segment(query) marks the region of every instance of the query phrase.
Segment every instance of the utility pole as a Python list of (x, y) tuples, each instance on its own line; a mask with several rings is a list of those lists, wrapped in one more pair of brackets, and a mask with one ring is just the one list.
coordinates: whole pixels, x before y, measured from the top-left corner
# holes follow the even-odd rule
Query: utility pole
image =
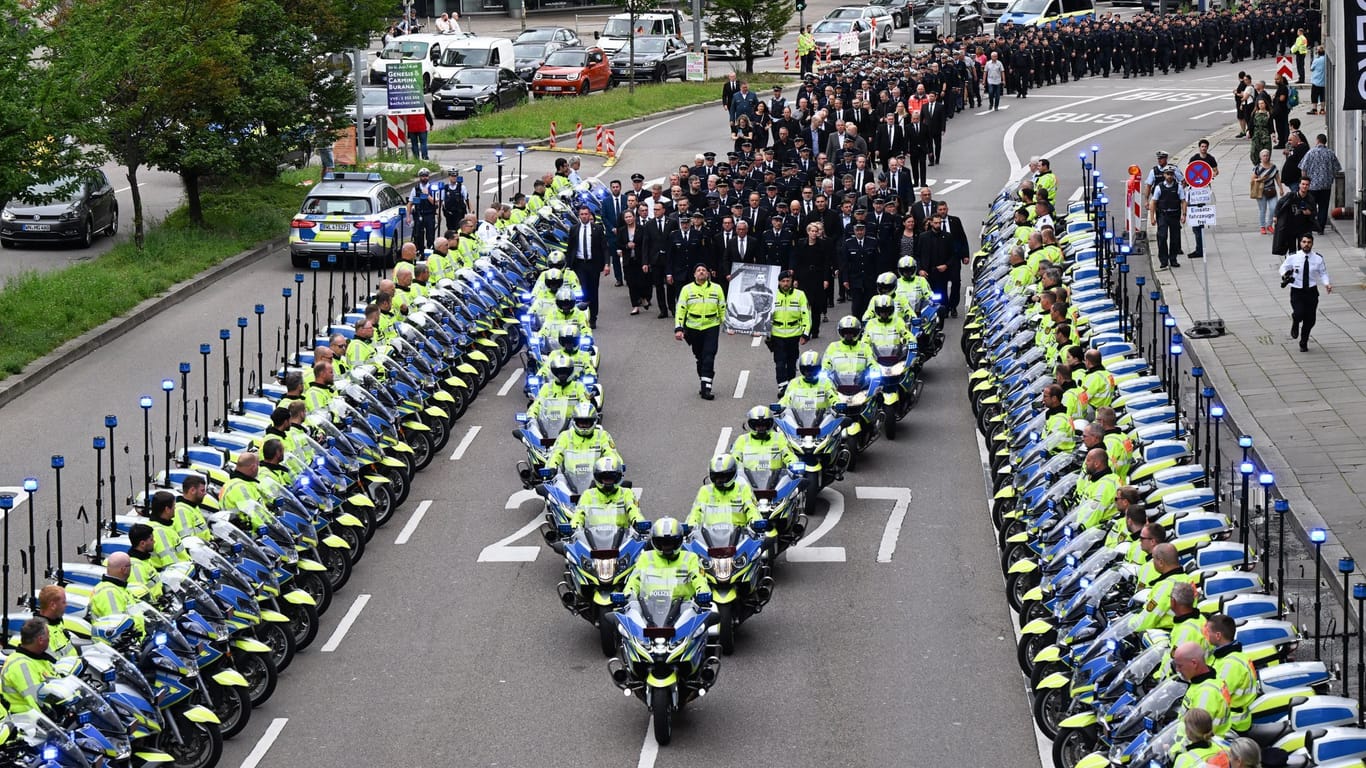
[[(359, 48), (352, 51), (352, 64), (355, 89), (356, 113), (355, 123), (356, 159), (358, 165), (365, 163), (364, 126), (364, 111), (362, 78), (364, 74), (363, 65), (363, 54)], [(377, 151), (380, 144), (381, 126), (376, 124), (376, 133)]]
[(692, 4), (693, 26), (693, 52), (702, 52), (701, 39), (701, 30), (702, 0), (693, 0)]

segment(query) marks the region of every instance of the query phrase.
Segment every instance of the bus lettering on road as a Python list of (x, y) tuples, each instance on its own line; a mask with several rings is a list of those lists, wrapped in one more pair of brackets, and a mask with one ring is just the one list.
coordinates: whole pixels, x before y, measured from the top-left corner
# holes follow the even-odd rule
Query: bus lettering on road
[(1054, 112), (1037, 118), (1036, 122), (1044, 123), (1095, 124), (1111, 125), (1119, 123), (1135, 116), (1131, 114), (1082, 113)]

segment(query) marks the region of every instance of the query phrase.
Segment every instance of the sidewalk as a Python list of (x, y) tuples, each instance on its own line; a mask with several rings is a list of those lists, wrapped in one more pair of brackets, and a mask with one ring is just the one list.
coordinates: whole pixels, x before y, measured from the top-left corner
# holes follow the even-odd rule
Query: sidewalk
[[(1289, 292), (1278, 287), (1281, 258), (1271, 253), (1272, 236), (1258, 234), (1257, 203), (1247, 195), (1252, 166), (1248, 141), (1234, 138), (1234, 127), (1212, 137), (1211, 154), (1220, 161), (1220, 174), (1213, 183), (1218, 225), (1205, 231), (1212, 314), (1225, 320), (1227, 334), (1211, 340), (1188, 340), (1234, 422), (1255, 440), (1255, 449), (1304, 530), (1324, 525), (1331, 533), (1322, 555), (1329, 564), (1350, 553), (1366, 564), (1366, 382), (1366, 281), (1363, 277), (1363, 253), (1329, 225), (1325, 235), (1315, 237), (1317, 249), (1324, 255), (1335, 293), (1321, 296), (1319, 318), (1307, 353), (1289, 338)], [(1205, 263), (1183, 258), (1180, 269), (1154, 273), (1182, 329), (1206, 317), (1204, 293)], [(1325, 130), (1324, 117), (1299, 114), (1308, 139)], [(1182, 163), (1195, 152), (1188, 146), (1172, 159)], [(1183, 249), (1189, 253), (1193, 246), (1190, 230), (1183, 233)], [(1283, 157), (1272, 150), (1278, 166)]]

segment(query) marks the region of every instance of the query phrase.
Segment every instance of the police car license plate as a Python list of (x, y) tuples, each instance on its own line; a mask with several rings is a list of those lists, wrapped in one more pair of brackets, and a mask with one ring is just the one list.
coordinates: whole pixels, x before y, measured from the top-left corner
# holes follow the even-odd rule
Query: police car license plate
[(28, 232), (46, 232), (51, 231), (51, 225), (47, 224), (24, 224), (22, 230)]
[(352, 225), (348, 223), (322, 223), (320, 228), (324, 231), (348, 231), (352, 229)]

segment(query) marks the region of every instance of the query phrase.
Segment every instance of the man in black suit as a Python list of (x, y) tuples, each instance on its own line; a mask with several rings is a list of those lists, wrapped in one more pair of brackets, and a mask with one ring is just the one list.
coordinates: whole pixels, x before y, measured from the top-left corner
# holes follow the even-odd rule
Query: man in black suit
[(602, 275), (610, 274), (610, 266), (606, 261), (606, 234), (602, 225), (594, 222), (591, 210), (586, 206), (580, 206), (579, 211), (579, 224), (569, 231), (567, 254), (569, 263), (579, 280), (589, 310), (590, 328), (596, 328), (599, 305), (599, 280)]
[(665, 212), (663, 203), (659, 202), (647, 210), (643, 205), (639, 226), (643, 231), (636, 236), (641, 237), (646, 256), (642, 260), (649, 265), (649, 270), (656, 293), (656, 302), (659, 309), (658, 318), (672, 317), (671, 289), (667, 282), (670, 242), (673, 227)]
[(696, 217), (680, 217), (677, 228), (670, 235), (669, 257), (667, 274), (674, 276), (673, 294), (675, 298), (687, 280), (682, 280), (681, 276), (688, 274), (692, 267), (700, 263), (706, 264), (711, 271), (715, 272), (717, 266), (712, 258), (705, 234), (701, 228), (703, 218), (700, 214)]
[(889, 160), (903, 153), (905, 141), (904, 130), (897, 122), (895, 114), (887, 114), (882, 124), (878, 127), (876, 137), (876, 150), (881, 167), (886, 172), (889, 168)]
[(941, 161), (942, 143), (943, 135), (946, 129), (947, 113), (944, 105), (938, 101), (937, 93), (929, 92), (928, 101), (921, 111), (921, 121), (924, 126), (928, 136), (928, 145), (929, 165), (936, 165)]
[[(946, 297), (948, 284), (951, 277), (953, 259), (949, 240), (941, 227), (941, 220), (936, 213), (928, 219), (924, 230), (917, 234), (914, 247), (917, 264), (934, 291)], [(940, 312), (946, 312), (947, 308), (941, 308)]]
[(907, 167), (911, 173), (913, 185), (922, 186), (927, 178), (927, 161), (926, 156), (930, 148), (930, 132), (923, 122), (922, 116), (918, 112), (912, 114), (910, 123), (905, 128), (905, 152)]
[(613, 179), (609, 184), (611, 194), (603, 200), (602, 219), (603, 226), (608, 238), (607, 247), (611, 256), (612, 270), (615, 277), (615, 284), (621, 287), (623, 277), (621, 261), (616, 248), (616, 230), (621, 221), (622, 213), (626, 210), (627, 196), (622, 190), (621, 181)]
[(891, 192), (898, 200), (902, 211), (908, 210), (908, 206), (914, 193), (914, 181), (910, 172), (903, 166), (901, 158), (894, 158), (888, 169), (888, 185)]
[(930, 187), (923, 186), (919, 189), (917, 199), (910, 206), (909, 213), (916, 221), (916, 232), (924, 231), (925, 222), (931, 218), (937, 209), (937, 202), (932, 199)]
[(940, 200), (936, 205), (937, 216), (942, 220), (941, 228), (947, 237), (950, 258), (946, 272), (946, 292), (944, 298), (944, 306), (948, 308), (951, 317), (957, 317), (960, 298), (961, 265), (968, 263), (970, 256), (970, 245), (960, 217), (950, 215), (948, 203)]

